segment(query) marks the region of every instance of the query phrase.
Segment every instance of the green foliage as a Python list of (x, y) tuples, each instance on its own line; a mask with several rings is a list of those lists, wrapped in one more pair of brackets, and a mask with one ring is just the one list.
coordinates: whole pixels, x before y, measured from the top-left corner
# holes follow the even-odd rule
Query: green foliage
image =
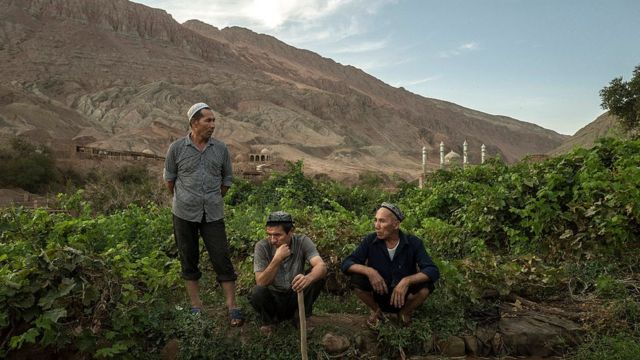
[(609, 86), (605, 86), (600, 92), (603, 109), (608, 109), (614, 115), (619, 116), (622, 126), (628, 131), (637, 131), (640, 127), (640, 64), (634, 69), (632, 79), (626, 82), (620, 77), (614, 79), (610, 82)]
[[(604, 322), (593, 327), (610, 337), (622, 332), (638, 337), (640, 318), (637, 283), (640, 223), (640, 141), (604, 139), (591, 150), (581, 150), (536, 164), (524, 162), (509, 166), (495, 159), (481, 166), (438, 171), (426, 177), (423, 190), (404, 182), (394, 194), (379, 188), (380, 184), (370, 179), (352, 187), (333, 181), (319, 181), (304, 177), (302, 162), (291, 164), (287, 172), (274, 174), (260, 185), (238, 180), (226, 195), (225, 222), (240, 293), (245, 295), (254, 284), (252, 252), (256, 242), (265, 237), (264, 222), (269, 211), (284, 210), (293, 214), (297, 232), (311, 236), (329, 267), (328, 291), (317, 304), (320, 312), (346, 311), (360, 314), (367, 311), (350, 294), (346, 278), (339, 269), (342, 260), (355, 249), (364, 234), (373, 231), (372, 214), (381, 201), (397, 202), (406, 215), (402, 230), (420, 237), (442, 273), (435, 292), (416, 314), (413, 327), (400, 330), (389, 324), (381, 329), (379, 341), (392, 357), (431, 337), (466, 333), (470, 311), (487, 305), (483, 295), (494, 292), (499, 298), (514, 294), (541, 300), (554, 297), (589, 296), (608, 305)], [(185, 357), (215, 358), (223, 353), (238, 358), (290, 358), (296, 342), (295, 330), (278, 333), (275, 340), (263, 340), (252, 324), (247, 338), (229, 336), (226, 319), (197, 318), (173, 309), (184, 291), (175, 289), (181, 284), (177, 254), (172, 234), (170, 209), (164, 205), (168, 199), (161, 184), (150, 182), (143, 168), (128, 168), (111, 177), (98, 173), (88, 188), (58, 198), (60, 206), (70, 214), (49, 214), (44, 211), (7, 210), (0, 213), (0, 281), (8, 286), (0, 287), (0, 335), (5, 341), (0, 356), (29, 345), (73, 350), (96, 357), (133, 357), (149, 355), (174, 335), (182, 342)], [(626, 340), (616, 338), (615, 342), (588, 348), (585, 352), (634, 351)], [(205, 273), (213, 272), (204, 252), (201, 264)], [(317, 342), (311, 341), (313, 352), (322, 355)], [(216, 292), (205, 289), (205, 296)]]
[(626, 296), (626, 290), (623, 284), (615, 278), (607, 274), (603, 274), (597, 278), (595, 284), (596, 288), (596, 292), (602, 297), (607, 298), (618, 298)]
[(34, 343), (43, 347), (66, 348), (100, 357), (136, 358), (137, 351), (145, 351), (138, 346), (157, 325), (157, 318), (167, 311), (165, 299), (170, 299), (178, 280), (179, 264), (166, 254), (171, 245), (170, 228), (163, 219), (169, 216), (167, 209), (131, 207), (111, 216), (81, 217), (74, 218), (64, 214), (49, 214), (42, 210), (30, 211), (16, 209), (0, 212), (0, 226), (3, 230), (0, 239), (0, 283), (5, 284), (0, 289), (0, 307), (3, 311), (0, 321), (1, 333), (10, 339), (0, 354)]
[(378, 333), (378, 341), (384, 358), (404, 358), (406, 353), (424, 353), (424, 342), (432, 338), (433, 334), (432, 325), (426, 319), (418, 318), (413, 321), (412, 326), (408, 327), (402, 326), (395, 321), (387, 321), (380, 326)]
[[(639, 226), (638, 205), (640, 201), (639, 150), (637, 141), (618, 141), (609, 139), (601, 141), (593, 150), (582, 150), (538, 164), (518, 164), (509, 168), (498, 162), (466, 170), (439, 171), (427, 180), (425, 189), (407, 191), (401, 201), (407, 215), (404, 225), (425, 236), (435, 231), (437, 248), (443, 251), (443, 255), (454, 258), (481, 255), (484, 248), (499, 253), (525, 254), (534, 251), (544, 260), (559, 261), (568, 257), (574, 258), (618, 255), (630, 247), (637, 248), (637, 233)], [(438, 239), (439, 234), (446, 234), (447, 228), (451, 235), (446, 239)], [(454, 246), (444, 251), (447, 243)]]
[(626, 335), (621, 335), (617, 336), (598, 338), (581, 346), (574, 358), (576, 360), (599, 360), (603, 359), (612, 360), (634, 360), (640, 358), (640, 343), (637, 338), (633, 338)]
[(303, 164), (301, 160), (295, 163), (289, 163), (289, 171), (282, 174), (274, 174), (252, 193), (247, 198), (247, 202), (252, 203), (263, 209), (269, 207), (288, 209), (301, 207), (307, 204), (316, 204), (320, 203), (322, 199), (315, 190), (315, 186), (311, 180), (305, 177), (302, 170)]
[(115, 174), (110, 174), (107, 169), (96, 169), (89, 173), (88, 177), (91, 181), (85, 187), (82, 192), (83, 199), (97, 212), (104, 213), (111, 213), (127, 207), (128, 205), (133, 204), (140, 206), (145, 206), (148, 204), (153, 204), (166, 205), (170, 203), (171, 196), (163, 183), (157, 178), (152, 177), (149, 171), (145, 165), (125, 165), (115, 170)]
[[(231, 329), (231, 334), (226, 324), (222, 323), (223, 320), (203, 314), (196, 316), (183, 311), (178, 313), (171, 321), (165, 324), (167, 334), (180, 343), (180, 359), (186, 360), (191, 359), (225, 359), (286, 360), (298, 358), (299, 346), (299, 340), (298, 333), (293, 327), (286, 324), (277, 327), (272, 337), (261, 336), (257, 328), (245, 328), (247, 332), (242, 332), (238, 329)], [(317, 345), (310, 340), (309, 345), (309, 353), (311, 359), (317, 351)]]
[(18, 187), (31, 192), (39, 192), (44, 190), (59, 177), (59, 173), (55, 167), (55, 160), (49, 149), (43, 146), (38, 146), (34, 145), (18, 137), (10, 139), (10, 148), (0, 149), (0, 187)]
[(149, 179), (149, 173), (147, 168), (143, 165), (130, 165), (128, 166), (124, 166), (117, 170), (115, 176), (121, 183), (126, 184), (142, 184)]

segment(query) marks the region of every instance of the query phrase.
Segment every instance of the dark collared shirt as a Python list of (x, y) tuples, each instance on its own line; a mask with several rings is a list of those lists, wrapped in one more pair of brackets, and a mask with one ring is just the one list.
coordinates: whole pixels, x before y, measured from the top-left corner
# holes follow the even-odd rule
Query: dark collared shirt
[(211, 138), (202, 151), (199, 151), (188, 135), (185, 137), (177, 140), (171, 144), (166, 156), (163, 176), (164, 181), (174, 181), (174, 190), (172, 210), (173, 214), (182, 219), (193, 222), (201, 222), (206, 213), (206, 221), (210, 222), (224, 218), (223, 208), (224, 204), (221, 192), (221, 184), (228, 187), (232, 186), (232, 169), (230, 155), (225, 144), (217, 139)]
[(385, 281), (388, 288), (393, 288), (405, 277), (415, 274), (419, 271), (427, 275), (432, 283), (435, 283), (440, 277), (438, 269), (428, 254), (421, 239), (412, 235), (407, 235), (400, 231), (399, 235), (400, 239), (393, 260), (391, 260), (385, 242), (377, 238), (375, 232), (367, 235), (353, 253), (344, 260), (340, 269), (345, 273), (354, 264), (365, 265), (376, 269)]

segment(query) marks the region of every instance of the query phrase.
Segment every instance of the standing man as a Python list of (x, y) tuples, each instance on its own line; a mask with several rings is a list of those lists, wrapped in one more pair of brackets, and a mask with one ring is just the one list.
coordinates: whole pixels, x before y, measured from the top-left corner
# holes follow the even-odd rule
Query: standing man
[[(327, 271), (326, 266), (310, 238), (304, 235), (294, 234), (293, 220), (290, 214), (282, 211), (277, 211), (269, 215), (266, 224), (267, 238), (260, 241), (255, 245), (254, 258), (254, 269), (256, 280), (256, 285), (252, 291), (250, 301), (255, 310), (259, 313), (262, 323), (260, 330), (266, 335), (270, 335), (276, 323), (294, 317), (298, 310), (297, 301), (297, 293), (304, 291), (305, 315), (311, 317), (313, 304), (319, 295), (322, 288)], [(311, 265), (310, 273), (304, 274), (305, 261)]]
[(200, 313), (203, 305), (199, 295), (199, 280), (202, 275), (198, 267), (199, 261), (199, 235), (201, 236), (224, 294), (229, 313), (231, 326), (241, 326), (243, 322), (242, 312), (236, 307), (235, 292), (235, 281), (237, 276), (230, 260), (230, 254), (226, 235), (223, 210), (223, 197), (232, 183), (232, 171), (230, 155), (224, 143), (211, 137), (215, 128), (215, 115), (206, 103), (195, 103), (187, 112), (190, 128), (189, 134), (185, 137), (177, 140), (170, 145), (165, 161), (164, 176), (167, 186), (173, 195), (173, 203), (172, 207), (174, 234), (181, 262), (182, 274), (190, 300), (192, 313)]
[(365, 236), (358, 248), (342, 262), (341, 270), (346, 274), (351, 274), (351, 280), (359, 299), (372, 311), (367, 323), (371, 327), (376, 328), (384, 318), (383, 313), (397, 313), (400, 320), (404, 325), (409, 325), (414, 312), (434, 290), (434, 283), (439, 279), (439, 271), (427, 253), (422, 240), (417, 237), (403, 233), (400, 229), (400, 223), (405, 217), (398, 207), (384, 201), (376, 212), (374, 224), (375, 232)]

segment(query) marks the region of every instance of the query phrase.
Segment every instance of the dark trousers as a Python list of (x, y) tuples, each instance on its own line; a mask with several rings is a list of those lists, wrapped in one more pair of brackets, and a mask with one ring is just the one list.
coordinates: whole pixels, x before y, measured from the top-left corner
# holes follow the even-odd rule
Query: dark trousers
[(199, 268), (200, 251), (199, 240), (199, 234), (202, 238), (211, 262), (216, 273), (218, 282), (236, 281), (237, 277), (233, 265), (230, 259), (230, 252), (226, 235), (226, 230), (224, 220), (219, 220), (211, 222), (206, 222), (204, 215), (202, 222), (192, 222), (185, 220), (173, 215), (174, 234), (180, 258), (182, 273), (182, 278), (186, 280), (199, 280), (202, 274)]
[[(285, 292), (275, 291), (263, 286), (255, 286), (252, 291), (250, 298), (251, 305), (260, 316), (262, 323), (266, 325), (274, 324), (278, 322), (293, 318), (298, 310), (297, 293), (292, 290)], [(305, 315), (308, 317), (312, 315), (312, 308), (324, 285), (324, 279), (321, 279), (308, 286), (304, 291)]]
[[(388, 292), (385, 294), (379, 294), (374, 291), (370, 282), (366, 276), (359, 274), (351, 274), (351, 283), (352, 287), (363, 291), (372, 293), (375, 301), (383, 312), (393, 313), (397, 313), (400, 309), (391, 305), (391, 295), (394, 289), (393, 287), (388, 287)], [(417, 294), (421, 289), (426, 288), (429, 290), (429, 294), (431, 294), (435, 288), (433, 282), (429, 281), (410, 286), (405, 296), (405, 300), (408, 298), (409, 294)]]

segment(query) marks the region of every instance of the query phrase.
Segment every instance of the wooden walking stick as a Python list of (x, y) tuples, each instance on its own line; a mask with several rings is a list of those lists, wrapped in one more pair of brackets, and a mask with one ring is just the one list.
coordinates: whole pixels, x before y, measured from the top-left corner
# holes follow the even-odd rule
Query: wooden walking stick
[(304, 301), (304, 292), (300, 290), (297, 294), (298, 305), (300, 326), (300, 335), (301, 357), (302, 360), (308, 360), (307, 349), (307, 335), (305, 310)]

